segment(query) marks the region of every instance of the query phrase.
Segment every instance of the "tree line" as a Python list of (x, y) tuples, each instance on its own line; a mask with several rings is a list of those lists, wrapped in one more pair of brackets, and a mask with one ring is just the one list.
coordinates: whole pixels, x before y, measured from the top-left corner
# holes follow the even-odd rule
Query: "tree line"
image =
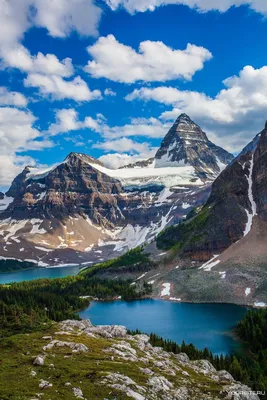
[(120, 297), (125, 300), (136, 299), (141, 298), (150, 294), (152, 289), (147, 283), (140, 283), (136, 286), (131, 285), (131, 281), (115, 280), (107, 280), (82, 276), (70, 276), (65, 278), (51, 279), (41, 279), (16, 283), (9, 285), (0, 285), (0, 337), (10, 335), (16, 333), (28, 332), (40, 328), (51, 321), (60, 321), (66, 319), (78, 319), (77, 311), (86, 308), (90, 302), (90, 298), (83, 298), (80, 296), (88, 296), (105, 300), (111, 300)]

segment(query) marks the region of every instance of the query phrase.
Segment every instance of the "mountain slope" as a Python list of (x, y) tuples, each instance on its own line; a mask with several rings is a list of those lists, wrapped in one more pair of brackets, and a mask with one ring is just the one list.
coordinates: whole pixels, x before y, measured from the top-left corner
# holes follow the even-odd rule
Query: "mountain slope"
[[(169, 268), (175, 263), (183, 266), (183, 270), (165, 275), (164, 280), (170, 279), (173, 283), (173, 290), (170, 296), (177, 296), (177, 292), (182, 299), (190, 299), (196, 301), (208, 301), (231, 302), (242, 304), (248, 304), (260, 307), (267, 306), (267, 270), (266, 266), (267, 250), (267, 213), (267, 123), (265, 129), (245, 148), (247, 152), (243, 151), (220, 175), (213, 183), (210, 196), (205, 204), (189, 214), (186, 220), (179, 225), (173, 226), (160, 233), (157, 239), (157, 246), (162, 249), (171, 249), (172, 259)], [(183, 280), (189, 268), (190, 279)]]
[(159, 247), (165, 249), (171, 248), (174, 245), (179, 246), (180, 253), (184, 256), (188, 256), (195, 260), (207, 261), (213, 254), (220, 253), (227, 248), (233, 243), (243, 237), (246, 225), (248, 219), (246, 210), (251, 211), (251, 206), (248, 195), (249, 185), (248, 186), (249, 166), (251, 157), (251, 153), (249, 152), (221, 173), (212, 186), (212, 190), (209, 198), (206, 203), (193, 218), (190, 218), (182, 224), (168, 229), (158, 236), (157, 242)]

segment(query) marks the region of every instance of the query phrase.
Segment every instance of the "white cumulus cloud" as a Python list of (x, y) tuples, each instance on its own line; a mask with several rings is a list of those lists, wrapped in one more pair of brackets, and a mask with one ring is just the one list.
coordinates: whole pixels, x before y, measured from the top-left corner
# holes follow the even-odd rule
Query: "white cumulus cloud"
[(0, 87), (0, 106), (7, 105), (21, 107), (25, 107), (27, 104), (27, 100), (24, 95), (18, 92), (13, 91), (9, 91), (6, 87)]
[(149, 151), (135, 154), (121, 153), (117, 153), (105, 154), (99, 157), (99, 160), (107, 167), (112, 169), (116, 169), (129, 164), (135, 163), (138, 161), (146, 160), (155, 156), (156, 150), (152, 148)]
[(64, 38), (74, 31), (83, 36), (95, 36), (98, 31), (98, 25), (102, 12), (100, 7), (96, 6), (92, 0), (58, 0), (54, 1), (40, 0), (0, 0), (0, 22), (1, 28), (0, 43), (0, 47), (11, 47), (22, 39), (25, 32), (30, 28), (35, 26), (45, 28), (50, 36)]
[(227, 12), (232, 6), (238, 7), (244, 5), (249, 6), (251, 9), (264, 15), (267, 15), (267, 4), (265, 0), (105, 0), (112, 10), (116, 10), (117, 8), (121, 7), (125, 8), (128, 12), (132, 14), (136, 12), (154, 11), (158, 7), (171, 4), (184, 5), (194, 9), (202, 13), (212, 11)]
[(44, 148), (51, 147), (52, 144), (49, 140), (41, 141), (41, 134), (34, 126), (36, 119), (34, 115), (29, 111), (21, 110), (14, 107), (0, 107), (0, 186), (7, 186), (11, 181), (21, 170), (25, 165), (34, 163), (34, 161), (31, 157), (22, 155), (20, 153), (29, 149), (40, 150)]
[(57, 57), (53, 54), (49, 54), (45, 55), (40, 52), (38, 52), (36, 56), (32, 56), (29, 52), (23, 45), (18, 45), (8, 48), (4, 48), (2, 51), (2, 56), (4, 65), (8, 67), (15, 68), (19, 69), (24, 72), (47, 74), (56, 75), (64, 77), (69, 77), (74, 74), (74, 69), (70, 58), (65, 59), (60, 62)]
[(142, 153), (147, 152), (151, 149), (149, 143), (145, 142), (140, 143), (128, 138), (123, 137), (115, 140), (107, 141), (109, 140), (99, 143), (94, 143), (93, 147), (101, 149), (105, 151), (106, 152), (115, 151), (119, 153), (129, 152), (132, 153), (139, 152), (137, 153)]
[(144, 88), (136, 89), (125, 98), (129, 101), (137, 99), (142, 99), (146, 101), (153, 100), (168, 105), (172, 105), (175, 109), (163, 112), (161, 116), (162, 120), (173, 120), (179, 113), (184, 112), (188, 114), (193, 118), (197, 119), (199, 123), (210, 135), (217, 143), (232, 151), (239, 151), (256, 134), (262, 129), (266, 118), (267, 98), (267, 66), (257, 69), (250, 66), (245, 66), (237, 76), (233, 76), (224, 80), (225, 87), (214, 97), (207, 96), (206, 94), (193, 91), (184, 91), (171, 87)]
[(27, 87), (34, 87), (39, 88), (40, 95), (47, 96), (51, 96), (51, 98), (60, 100), (61, 99), (72, 99), (76, 101), (87, 101), (98, 100), (102, 98), (100, 90), (95, 90), (91, 91), (84, 80), (79, 76), (76, 77), (72, 80), (66, 80), (59, 76), (54, 75), (34, 74), (35, 73), (27, 75), (29, 76), (24, 80), (24, 85)]
[(126, 83), (132, 83), (138, 81), (165, 81), (175, 79), (183, 79), (190, 80), (195, 73), (203, 68), (205, 61), (212, 59), (212, 55), (206, 48), (188, 44), (185, 50), (176, 50), (167, 46), (162, 42), (145, 41), (140, 43), (138, 52), (131, 47), (117, 41), (113, 34), (106, 37), (100, 37), (95, 44), (87, 48), (89, 54), (93, 57), (93, 61), (89, 61), (87, 65), (84, 69), (94, 78), (99, 78), (104, 77), (114, 81)]

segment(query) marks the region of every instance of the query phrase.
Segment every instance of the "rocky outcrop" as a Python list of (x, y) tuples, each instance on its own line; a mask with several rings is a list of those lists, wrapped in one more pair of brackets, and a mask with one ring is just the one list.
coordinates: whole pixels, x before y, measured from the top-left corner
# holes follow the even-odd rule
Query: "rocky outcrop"
[(5, 193), (0, 192), (0, 200), (3, 200), (5, 195), (3, 194)]
[(120, 167), (120, 169), (131, 168), (137, 168), (152, 167), (154, 164), (154, 157), (146, 160), (137, 161), (136, 163), (127, 164), (127, 165)]
[[(18, 359), (16, 371), (27, 368), (27, 362), (30, 366), (29, 384), (22, 387), (16, 384), (15, 376), (12, 388), (12, 394), (20, 391), (19, 395), (28, 398), (28, 392), (34, 390), (47, 391), (51, 399), (58, 392), (65, 398), (70, 394), (80, 399), (109, 398), (131, 398), (137, 400), (198, 400), (203, 397), (207, 400), (219, 399), (240, 400), (246, 400), (250, 394), (249, 400), (259, 400), (258, 396), (252, 393), (249, 388), (239, 382), (235, 382), (232, 376), (226, 371), (216, 371), (212, 364), (206, 360), (191, 361), (183, 352), (175, 355), (158, 347), (151, 347), (148, 335), (128, 335), (125, 327), (107, 326), (94, 326), (88, 321), (79, 322), (68, 320), (50, 329), (48, 333), (53, 338), (51, 343), (60, 343), (65, 332), (64, 346), (43, 346), (41, 357), (46, 358), (46, 363), (30, 363), (32, 349), (30, 345), (32, 339), (31, 334), (19, 339), (23, 345), (23, 339), (28, 350), (27, 356), (23, 353)], [(89, 351), (83, 352), (71, 352), (74, 343), (85, 346)], [(36, 332), (33, 351), (45, 344), (43, 339), (36, 339)], [(41, 395), (37, 392), (36, 399)], [(10, 380), (13, 376), (9, 374)]]

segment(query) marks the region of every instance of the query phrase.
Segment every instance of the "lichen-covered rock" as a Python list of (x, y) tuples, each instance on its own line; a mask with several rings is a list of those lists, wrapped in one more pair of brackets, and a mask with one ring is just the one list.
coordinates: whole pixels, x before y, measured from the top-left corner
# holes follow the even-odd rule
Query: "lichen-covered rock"
[(108, 338), (125, 338), (127, 334), (127, 330), (126, 327), (122, 326), (114, 325), (101, 325), (97, 326), (93, 326), (86, 329), (85, 332), (90, 333), (97, 334), (103, 337)]
[(69, 347), (72, 351), (73, 353), (77, 353), (88, 352), (88, 347), (85, 345), (81, 343), (70, 342), (57, 340), (52, 340), (49, 344), (43, 347), (43, 350), (46, 351), (53, 349), (55, 347)]
[(39, 388), (42, 389), (49, 389), (53, 387), (53, 384), (48, 382), (48, 381), (41, 379), (40, 381)]
[(216, 370), (212, 364), (207, 360), (197, 360), (192, 362), (191, 361), (191, 365), (196, 366), (199, 371), (203, 373), (215, 373), (216, 371)]
[(42, 355), (38, 355), (33, 362), (34, 365), (40, 366), (44, 365), (45, 360), (45, 356)]
[(174, 357), (179, 361), (183, 363), (188, 363), (190, 360), (187, 354), (183, 353), (178, 353), (180, 354), (175, 354)]
[(224, 370), (220, 370), (222, 371), (218, 371), (217, 374), (219, 378), (220, 381), (225, 382), (234, 382), (234, 379), (230, 373)]
[(75, 320), (65, 320), (60, 323), (60, 326), (63, 331), (67, 331), (72, 332), (76, 328), (80, 330), (84, 330), (93, 326), (89, 319), (85, 319), (81, 321)]
[(81, 389), (79, 388), (74, 387), (73, 389), (73, 393), (76, 398), (80, 399), (84, 399), (83, 393)]

